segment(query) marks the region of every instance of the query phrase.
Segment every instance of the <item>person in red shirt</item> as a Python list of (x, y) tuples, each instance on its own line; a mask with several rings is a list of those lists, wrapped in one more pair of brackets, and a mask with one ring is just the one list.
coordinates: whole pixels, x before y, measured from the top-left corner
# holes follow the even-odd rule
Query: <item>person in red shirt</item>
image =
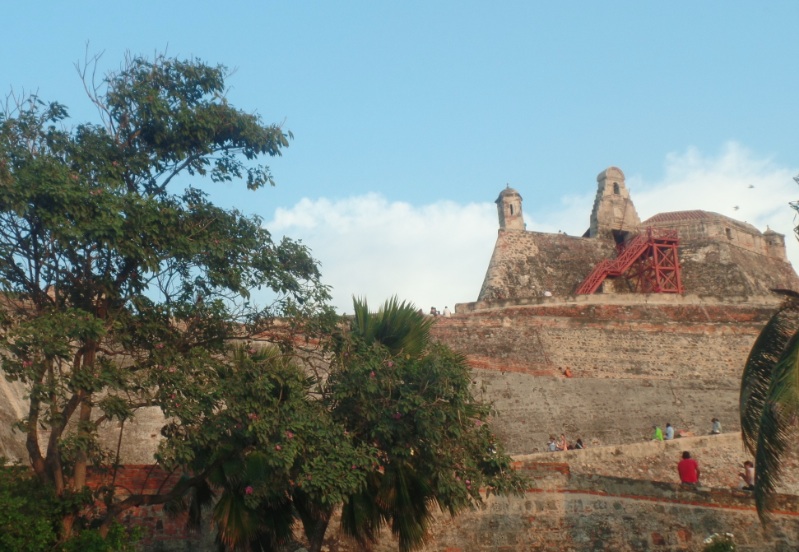
[(698, 463), (693, 457), (692, 459), (690, 452), (684, 451), (682, 454), (682, 459), (678, 464), (677, 468), (682, 484), (689, 485), (697, 485), (700, 475), (700, 471)]

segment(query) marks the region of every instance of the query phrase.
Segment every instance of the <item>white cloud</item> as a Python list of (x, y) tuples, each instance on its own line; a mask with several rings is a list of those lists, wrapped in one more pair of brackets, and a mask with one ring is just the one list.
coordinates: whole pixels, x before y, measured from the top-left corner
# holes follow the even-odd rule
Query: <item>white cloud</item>
[(649, 183), (645, 179), (634, 178), (640, 183), (631, 185), (628, 175), (628, 187), (642, 221), (659, 212), (693, 209), (700, 209), (718, 213), (752, 224), (763, 232), (768, 227), (786, 236), (786, 246), (789, 258), (795, 268), (799, 266), (799, 245), (793, 234), (794, 218), (788, 202), (799, 199), (799, 189), (792, 178), (796, 173), (796, 169), (778, 166), (768, 157), (760, 157), (739, 144), (732, 142), (725, 145), (717, 156), (707, 156), (692, 148), (682, 153), (671, 153), (666, 158), (665, 176), (661, 181)]
[(461, 205), (450, 201), (418, 206), (400, 202), (389, 202), (380, 194), (371, 194), (334, 201), (324, 198), (316, 200), (304, 199), (290, 209), (278, 209), (273, 220), (265, 225), (276, 235), (283, 234), (300, 239), (311, 248), (314, 256), (321, 262), (324, 281), (333, 287), (333, 304), (340, 312), (352, 312), (352, 295), (365, 297), (374, 308), (393, 295), (412, 302), (426, 312), (434, 305), (440, 310), (445, 306), (453, 307), (455, 303), (476, 300), (495, 243), (497, 227), (496, 208), (492, 203)]
[[(374, 308), (395, 293), (402, 300), (410, 300), (427, 313), (431, 305), (439, 308), (476, 300), (495, 243), (498, 225), (495, 205), (491, 202), (464, 205), (450, 201), (417, 206), (401, 202), (388, 202), (380, 193), (340, 199), (304, 199), (290, 209), (278, 209), (267, 227), (276, 235), (285, 234), (303, 241), (321, 263), (324, 281), (333, 287), (333, 304), (340, 312), (352, 312), (352, 295), (364, 296)], [(768, 226), (786, 235), (789, 257), (799, 268), (799, 246), (793, 236), (793, 217), (787, 202), (799, 197), (799, 191), (792, 179), (797, 170), (775, 165), (771, 159), (758, 156), (737, 143), (728, 143), (717, 156), (705, 155), (695, 149), (666, 155), (664, 177), (658, 182), (637, 175), (627, 175), (627, 186), (642, 221), (659, 212), (700, 209), (722, 214), (751, 223), (762, 231)], [(562, 230), (572, 235), (580, 235), (587, 229), (595, 191), (590, 189), (581, 194), (563, 196), (559, 205), (533, 213), (525, 208), (525, 219), (530, 230), (555, 232)], [(520, 190), (522, 194), (533, 195), (534, 190)]]

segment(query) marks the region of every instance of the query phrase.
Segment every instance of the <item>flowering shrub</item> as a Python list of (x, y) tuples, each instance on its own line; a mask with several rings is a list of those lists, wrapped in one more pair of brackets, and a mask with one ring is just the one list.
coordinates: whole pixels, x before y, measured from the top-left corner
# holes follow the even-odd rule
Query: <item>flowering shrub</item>
[(737, 548), (734, 541), (734, 535), (731, 533), (726, 533), (722, 534), (714, 533), (704, 540), (704, 547), (702, 548), (702, 552), (735, 552)]

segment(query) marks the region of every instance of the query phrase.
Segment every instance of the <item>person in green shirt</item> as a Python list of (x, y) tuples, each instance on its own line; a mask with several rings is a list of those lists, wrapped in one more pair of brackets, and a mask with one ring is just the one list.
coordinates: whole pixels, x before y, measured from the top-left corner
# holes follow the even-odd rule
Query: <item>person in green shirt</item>
[(654, 433), (653, 440), (659, 441), (663, 441), (664, 440), (663, 433), (660, 427), (656, 425), (653, 425)]

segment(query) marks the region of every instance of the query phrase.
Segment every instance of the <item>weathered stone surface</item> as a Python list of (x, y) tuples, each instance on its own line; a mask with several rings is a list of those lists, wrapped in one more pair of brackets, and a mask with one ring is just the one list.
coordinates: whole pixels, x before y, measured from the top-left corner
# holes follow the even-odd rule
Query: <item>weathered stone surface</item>
[[(502, 209), (499, 216), (500, 228), (498, 237), (475, 308), (484, 308), (496, 302), (511, 301), (516, 303), (546, 296), (567, 297), (573, 295), (581, 283), (601, 260), (614, 258), (615, 247), (649, 228), (677, 230), (679, 237), (679, 255), (684, 293), (698, 296), (731, 297), (754, 297), (766, 295), (774, 288), (799, 290), (799, 279), (786, 259), (784, 236), (770, 230), (762, 233), (752, 225), (718, 214), (699, 210), (662, 213), (640, 223), (621, 170), (613, 166), (597, 176), (598, 188), (588, 232), (581, 238), (557, 234), (521, 231), (518, 225), (509, 230)], [(602, 288), (605, 294), (631, 293), (633, 285), (622, 277), (606, 280)], [(521, 196), (513, 189), (517, 219), (522, 220)]]

